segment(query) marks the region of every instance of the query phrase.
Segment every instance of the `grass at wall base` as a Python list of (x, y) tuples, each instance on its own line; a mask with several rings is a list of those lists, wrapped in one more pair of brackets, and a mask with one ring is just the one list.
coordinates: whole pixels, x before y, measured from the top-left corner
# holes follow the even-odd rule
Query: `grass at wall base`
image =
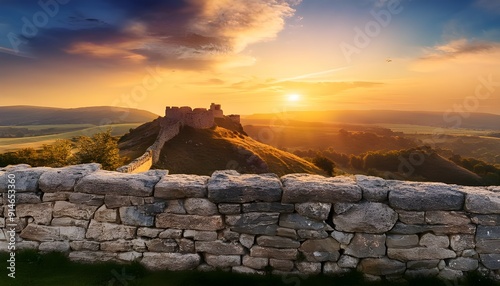
[[(206, 272), (185, 271), (179, 272), (162, 271), (150, 272), (137, 263), (127, 264), (106, 263), (102, 264), (84, 264), (72, 262), (62, 253), (56, 253), (40, 254), (34, 251), (21, 251), (16, 254), (16, 279), (7, 277), (8, 271), (6, 267), (0, 267), (0, 285), (11, 286), (24, 285), (28, 286), (61, 285), (76, 286), (99, 285), (108, 286), (161, 285), (167, 286), (228, 285), (249, 286), (254, 285), (271, 286), (290, 285), (294, 286), (325, 285), (345, 286), (364, 285), (405, 285), (446, 286), (450, 285), (457, 286), (467, 285), (482, 286), (498, 286), (499, 284), (476, 273), (472, 273), (459, 283), (445, 282), (435, 279), (414, 279), (405, 284), (385, 281), (374, 283), (365, 282), (361, 273), (354, 272), (341, 277), (323, 276), (303, 276), (247, 275), (231, 273), (222, 271)], [(9, 253), (0, 253), (0, 260), (5, 266)]]

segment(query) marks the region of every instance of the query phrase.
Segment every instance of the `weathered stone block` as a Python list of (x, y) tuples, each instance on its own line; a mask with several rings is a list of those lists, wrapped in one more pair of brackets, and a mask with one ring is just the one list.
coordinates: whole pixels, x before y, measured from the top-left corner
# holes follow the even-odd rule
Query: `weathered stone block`
[(322, 202), (323, 203), (350, 202), (356, 202), (362, 199), (362, 193), (361, 189), (352, 178), (346, 177), (341, 177), (327, 178), (319, 175), (299, 174), (290, 174), (282, 177), (284, 191), (282, 201), (286, 203)]
[(466, 225), (471, 223), (470, 218), (463, 212), (459, 212), (453, 211), (449, 212), (445, 211), (427, 211), (425, 214), (425, 219), (426, 223), (431, 224), (457, 225)]
[(228, 243), (220, 241), (210, 241), (212, 242), (204, 241), (196, 241), (195, 246), (196, 252), (203, 252), (211, 254), (222, 255), (241, 255), (245, 254), (245, 251), (241, 244), (237, 243)]
[(181, 200), (170, 200), (165, 202), (166, 203), (166, 207), (164, 211), (165, 213), (180, 214), (185, 214), (187, 213), (184, 207), (184, 202)]
[(344, 245), (345, 245), (349, 244), (354, 236), (354, 234), (350, 233), (346, 233), (337, 231), (333, 231), (331, 234), (332, 237), (340, 243)]
[(500, 270), (500, 254), (480, 254), (480, 259), (482, 264), (486, 267), (491, 270)]
[(107, 205), (102, 205), (94, 214), (94, 218), (96, 221), (103, 222), (110, 222), (112, 223), (117, 222), (118, 218), (118, 213), (116, 209), (109, 209), (105, 206)]
[(328, 218), (332, 205), (329, 203), (314, 203), (308, 202), (306, 203), (299, 203), (295, 205), (295, 209), (300, 215), (313, 219), (321, 221), (321, 220), (325, 220)]
[(205, 231), (189, 230), (185, 230), (183, 236), (187, 238), (193, 238), (194, 240), (201, 241), (212, 241), (217, 240), (217, 236), (218, 236), (216, 231)]
[(440, 260), (419, 260), (415, 261), (408, 261), (407, 264), (407, 268), (410, 269), (428, 269), (437, 268), (439, 263), (440, 263)]
[(79, 251), (88, 250), (95, 251), (99, 250), (100, 244), (100, 243), (92, 241), (71, 241), (69, 243), (72, 250)]
[(117, 252), (128, 252), (133, 250), (133, 242), (129, 240), (128, 240), (118, 239), (120, 240), (102, 242), (100, 245), (100, 250), (110, 252), (116, 253)]
[(215, 203), (236, 203), (259, 202), (276, 202), (281, 200), (282, 190), (282, 186), (278, 177), (274, 174), (267, 174), (259, 175), (245, 174), (243, 175), (231, 170), (227, 170), (225, 171), (218, 171), (214, 172), (208, 182), (208, 198)]
[(190, 239), (183, 238), (181, 239), (176, 239), (176, 241), (179, 247), (179, 252), (182, 253), (195, 253), (195, 242)]
[(162, 213), (165, 207), (165, 203), (158, 202), (158, 203), (142, 205), (143, 206), (137, 206), (121, 207), (119, 210), (120, 219), (122, 223), (126, 225), (141, 226), (154, 226), (154, 216), (157, 214)]
[(23, 230), (20, 235), (20, 237), (27, 240), (40, 241), (48, 241), (71, 240), (83, 240), (85, 237), (85, 229), (77, 227), (66, 227), (44, 226), (40, 225), (29, 224)]
[(465, 271), (471, 271), (475, 270), (479, 267), (479, 263), (477, 259), (460, 257), (455, 259), (451, 259), (448, 263), (448, 265), (451, 269)]
[(406, 269), (406, 264), (400, 261), (394, 260), (389, 259), (384, 257), (385, 258), (366, 258), (361, 260), (360, 265), (360, 269), (363, 273), (367, 273), (367, 274), (380, 276), (385, 275), (403, 274)]
[(186, 215), (181, 215), (173, 214), (163, 213), (156, 216), (156, 227), (161, 228), (191, 229), (198, 230), (205, 230), (210, 231), (223, 229), (225, 227), (221, 216), (208, 216)]
[(346, 249), (345, 254), (359, 258), (365, 258), (372, 257), (376, 258), (385, 256), (386, 250), (385, 242), (386, 238), (386, 235), (365, 234), (361, 233), (355, 233), (354, 237)]
[(464, 186), (463, 190), (467, 192), (465, 202), (465, 209), (470, 212), (480, 214), (500, 214), (500, 193), (496, 192), (492, 192), (484, 190), (477, 188), (465, 188)]
[(112, 262), (116, 261), (117, 254), (115, 253), (110, 252), (84, 251), (74, 251), (69, 253), (69, 258), (71, 261), (87, 263), (106, 262)]
[(415, 235), (388, 235), (387, 238), (386, 243), (387, 247), (394, 248), (409, 248), (413, 247), (418, 246), (419, 241), (419, 237), (418, 236), (414, 234)]
[(172, 238), (177, 239), (182, 237), (182, 235), (183, 231), (180, 229), (166, 229), (166, 230), (162, 232), (157, 236), (160, 238), (166, 239), (168, 238)]
[(264, 269), (265, 267), (269, 265), (269, 259), (267, 258), (252, 257), (248, 255), (244, 255), (246, 256), (243, 256), (242, 263), (244, 266), (249, 267), (253, 269), (260, 270)]
[(294, 267), (294, 262), (290, 260), (271, 259), (269, 259), (269, 265), (274, 269), (282, 271), (291, 271)]
[(191, 254), (169, 253), (155, 253), (147, 252), (143, 253), (143, 257), (140, 263), (150, 270), (166, 270), (175, 271), (188, 270), (195, 269), (200, 263), (201, 258), (200, 258), (199, 254)]
[(138, 261), (141, 257), (142, 259), (142, 253), (134, 251), (129, 251), (131, 252), (128, 252), (118, 253), (116, 258), (122, 261), (129, 262)]
[(8, 180), (7, 175), (11, 174), (15, 176), (15, 185), (17, 194), (22, 193), (37, 193), (39, 186), (39, 179), (42, 174), (47, 171), (52, 169), (50, 168), (42, 167), (32, 168), (28, 165), (16, 165), (5, 168), (6, 173), (0, 174), (0, 193), (6, 193), (8, 184), (7, 185)]
[(361, 175), (356, 175), (356, 182), (358, 186), (362, 189), (363, 193), (363, 198), (368, 201), (377, 202), (382, 202), (387, 201), (389, 189), (386, 181), (380, 178), (376, 177), (372, 177)]
[(238, 241), (239, 239), (240, 234), (239, 232), (235, 232), (229, 229), (224, 229), (223, 231), (218, 233), (218, 235), (217, 239), (224, 241)]
[(258, 202), (256, 203), (251, 203), (243, 204), (243, 211), (244, 213), (251, 212), (264, 212), (285, 213), (293, 213), (295, 208), (293, 204), (284, 204), (277, 202)]
[(438, 211), (461, 210), (465, 199), (463, 193), (456, 187), (449, 185), (438, 183), (419, 183), (409, 182), (391, 181), (391, 190), (389, 194), (389, 203), (392, 208), (413, 211)]
[(82, 178), (100, 169), (102, 165), (95, 163), (89, 163), (91, 164), (86, 164), (71, 166), (60, 168), (49, 169), (40, 176), (39, 182), (39, 186), (41, 190), (45, 193), (72, 192), (76, 183)]
[(408, 225), (401, 223), (397, 223), (388, 233), (395, 234), (416, 234), (430, 232), (434, 233), (436, 235), (463, 234), (474, 234), (476, 231), (476, 226), (471, 224), (467, 225)]
[(478, 253), (491, 254), (500, 254), (500, 226), (483, 226), (479, 225), (477, 229), (476, 238), (475, 236), (476, 244), (476, 249)]
[(268, 247), (281, 248), (297, 248), (300, 246), (300, 242), (293, 240), (289, 238), (274, 236), (259, 236), (257, 239), (257, 244), (260, 246)]
[(130, 196), (123, 196), (117, 195), (109, 194), (104, 196), (104, 201), (107, 208), (112, 209), (125, 206), (129, 206), (132, 205), (130, 198)]
[(134, 239), (136, 231), (136, 227), (120, 225), (116, 224), (98, 222), (94, 220), (91, 220), (89, 227), (86, 234), (86, 239), (91, 239), (97, 241), (105, 241), (121, 239)]
[(239, 204), (218, 204), (218, 209), (220, 214), (237, 214), (241, 213), (241, 205)]
[[(27, 192), (29, 193), (16, 193), (15, 200), (15, 201), (17, 205), (24, 204), (38, 204), (42, 202), (41, 197), (39, 193), (33, 193)], [(0, 201), (2, 201), (4, 205), (8, 204), (8, 202), (7, 198), (8, 198), (7, 194), (3, 195), (3, 200), (0, 192)]]
[(70, 193), (68, 198), (71, 203), (77, 204), (81, 204), (95, 206), (101, 206), (104, 202), (104, 195), (87, 194), (83, 193)]
[(79, 204), (75, 204), (68, 202), (62, 201), (58, 201), (54, 203), (53, 213), (53, 217), (57, 218), (60, 217), (70, 217), (76, 219), (89, 220), (94, 214), (98, 207), (96, 206), (91, 206)]
[(280, 214), (278, 213), (262, 213), (255, 212), (251, 213), (246, 213), (239, 215), (226, 215), (226, 224), (230, 226), (231, 230), (241, 233), (252, 234), (275, 235), (277, 230), (277, 225)]
[(271, 258), (283, 260), (295, 260), (297, 257), (298, 252), (297, 249), (280, 249), (272, 248), (257, 246), (253, 246), (250, 250), (250, 256), (255, 257)]
[(35, 225), (36, 224), (49, 225), (52, 219), (52, 203), (40, 203), (36, 204), (20, 204), (16, 205), (16, 216), (21, 218), (26, 217), (33, 217)]
[(350, 272), (352, 269), (340, 267), (337, 263), (333, 262), (326, 262), (325, 264), (324, 262), (323, 272), (324, 274), (331, 275), (342, 275)]
[(281, 214), (279, 222), (279, 226), (288, 228), (297, 229), (318, 230), (322, 230), (326, 228), (327, 224), (322, 221), (319, 221), (308, 218), (296, 213), (291, 214)]
[(43, 202), (49, 202), (60, 201), (64, 201), (68, 200), (70, 192), (58, 192), (56, 193), (44, 193), (42, 199)]
[(152, 196), (153, 192), (153, 188), (161, 178), (158, 176), (150, 176), (143, 174), (131, 174), (115, 172), (105, 171), (100, 170), (81, 178), (75, 186), (75, 192), (103, 195), (109, 195), (132, 196), (143, 197)]
[(277, 236), (286, 237), (296, 240), (298, 239), (298, 236), (296, 230), (288, 228), (278, 227), (276, 230), (276, 234)]
[(337, 262), (337, 263), (339, 267), (348, 268), (356, 268), (359, 262), (359, 259), (348, 255), (342, 255)]
[(425, 224), (425, 212), (421, 211), (419, 212), (411, 211), (397, 210), (398, 216), (399, 221), (400, 221), (405, 224)]
[(328, 237), (329, 236), (327, 232), (324, 230), (318, 230), (320, 231), (314, 230), (302, 230), (302, 229), (297, 231), (298, 236), (302, 239), (323, 239)]
[(188, 214), (205, 216), (209, 216), (218, 214), (218, 210), (216, 205), (207, 199), (201, 198), (189, 198), (184, 201), (184, 207), (186, 210)]
[(253, 246), (255, 239), (255, 235), (243, 234), (241, 234), (239, 240), (240, 243), (245, 247), (249, 249)]
[(431, 248), (448, 248), (448, 247), (450, 243), (448, 236), (437, 236), (430, 233), (425, 233), (420, 239), (419, 245), (424, 246)]
[(38, 250), (42, 252), (66, 252), (70, 250), (70, 245), (68, 241), (52, 241), (50, 242), (44, 242), (40, 243)]
[(190, 175), (178, 174), (172, 174), (174, 175), (163, 176), (163, 178), (156, 184), (154, 194), (155, 197), (160, 198), (171, 200), (173, 199), (196, 198), (203, 198), (207, 197), (207, 184), (209, 177), (207, 176)]
[(221, 255), (205, 254), (205, 261), (207, 264), (217, 268), (223, 268), (236, 266), (240, 266), (241, 264), (241, 256), (237, 255)]
[(233, 266), (231, 270), (234, 273), (249, 275), (264, 275), (267, 273), (263, 271), (259, 271), (245, 266)]
[(340, 255), (339, 251), (340, 247), (339, 243), (333, 238), (330, 237), (325, 239), (313, 239), (307, 240), (303, 242), (299, 249), (304, 255), (307, 261), (319, 262), (326, 261), (336, 261), (339, 259)]
[(157, 238), (145, 242), (148, 251), (153, 252), (174, 252), (178, 249), (178, 245), (175, 240), (171, 239), (161, 239)]
[(437, 248), (417, 247), (419, 248), (403, 249), (389, 248), (387, 251), (387, 256), (392, 259), (403, 261), (420, 260), (430, 260), (441, 259), (456, 258), (456, 253), (448, 249), (441, 248)]
[(472, 217), (472, 221), (473, 223), (487, 226), (500, 226), (500, 215), (473, 215)]
[(321, 273), (322, 268), (321, 263), (309, 262), (296, 262), (295, 264), (297, 269), (302, 273), (306, 274), (315, 275)]
[(59, 218), (55, 218), (51, 221), (50, 225), (55, 226), (74, 226), (83, 228), (87, 228), (89, 224), (89, 221), (87, 220), (78, 220), (73, 218), (67, 217), (63, 217)]
[(342, 214), (334, 216), (333, 220), (336, 230), (348, 232), (379, 233), (383, 233), (389, 231), (395, 224), (398, 218), (397, 213), (386, 205), (381, 203), (377, 203), (365, 202), (366, 203), (361, 203), (354, 206)]

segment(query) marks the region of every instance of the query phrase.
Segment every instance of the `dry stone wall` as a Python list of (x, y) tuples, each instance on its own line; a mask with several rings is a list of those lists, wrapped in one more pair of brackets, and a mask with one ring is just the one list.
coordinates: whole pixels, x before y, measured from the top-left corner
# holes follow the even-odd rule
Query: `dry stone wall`
[[(245, 273), (264, 273), (271, 269), (274, 273), (339, 274), (356, 269), (372, 279), (424, 276), (437, 276), (451, 280), (461, 277), (467, 272), (477, 270), (498, 279), (500, 275), (500, 187), (465, 187), (445, 184), (390, 181), (364, 176), (327, 178), (315, 175), (291, 174), (280, 178), (273, 174), (241, 175), (234, 171), (217, 171), (211, 177), (191, 175), (167, 175), (165, 171), (149, 171), (138, 175), (104, 171), (96, 163), (55, 169), (49, 168), (32, 168), (25, 165), (11, 166), (0, 170), (0, 188), (4, 203), (0, 221), (0, 250), (6, 251), (10, 241), (8, 230), (14, 224), (17, 249), (36, 249), (42, 252), (65, 251), (72, 260), (89, 262), (104, 261), (128, 262), (136, 260), (150, 269), (184, 270), (189, 269), (209, 270), (219, 268)], [(10, 219), (6, 202), (8, 176), (15, 176), (16, 194), (16, 216)]]

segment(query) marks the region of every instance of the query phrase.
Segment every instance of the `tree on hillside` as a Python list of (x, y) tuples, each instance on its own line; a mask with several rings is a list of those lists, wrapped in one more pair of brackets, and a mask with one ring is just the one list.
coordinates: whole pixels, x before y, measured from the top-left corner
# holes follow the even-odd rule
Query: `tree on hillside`
[(333, 176), (333, 173), (335, 166), (334, 162), (327, 158), (323, 156), (318, 155), (313, 159), (313, 163), (318, 167), (326, 172), (328, 176)]
[(82, 136), (77, 139), (76, 146), (78, 150), (75, 156), (79, 163), (98, 163), (102, 164), (103, 169), (110, 170), (114, 170), (122, 165), (125, 161), (120, 156), (116, 138), (111, 135), (111, 130), (109, 129), (105, 132), (94, 134), (92, 137)]
[(71, 141), (67, 140), (59, 139), (54, 143), (50, 145), (44, 144), (42, 148), (38, 155), (39, 160), (38, 164), (42, 166), (57, 167), (61, 167), (69, 165), (75, 163), (75, 159), (72, 153), (73, 146)]

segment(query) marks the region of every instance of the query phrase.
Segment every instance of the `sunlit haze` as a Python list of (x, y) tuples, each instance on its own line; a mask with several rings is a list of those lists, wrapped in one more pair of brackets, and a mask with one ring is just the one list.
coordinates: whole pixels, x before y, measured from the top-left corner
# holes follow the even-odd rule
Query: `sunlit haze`
[(61, 107), (102, 106), (118, 106), (144, 109), (162, 115), (166, 106), (189, 105), (195, 107), (208, 107), (211, 102), (221, 103), (228, 113), (250, 114), (294, 110), (407, 110), (500, 113), (500, 2), (496, 0), (401, 0), (322, 1), (318, 0), (217, 0), (139, 1), (135, 0), (41, 1), (4, 0), (0, 5), (0, 105), (31, 105)]

